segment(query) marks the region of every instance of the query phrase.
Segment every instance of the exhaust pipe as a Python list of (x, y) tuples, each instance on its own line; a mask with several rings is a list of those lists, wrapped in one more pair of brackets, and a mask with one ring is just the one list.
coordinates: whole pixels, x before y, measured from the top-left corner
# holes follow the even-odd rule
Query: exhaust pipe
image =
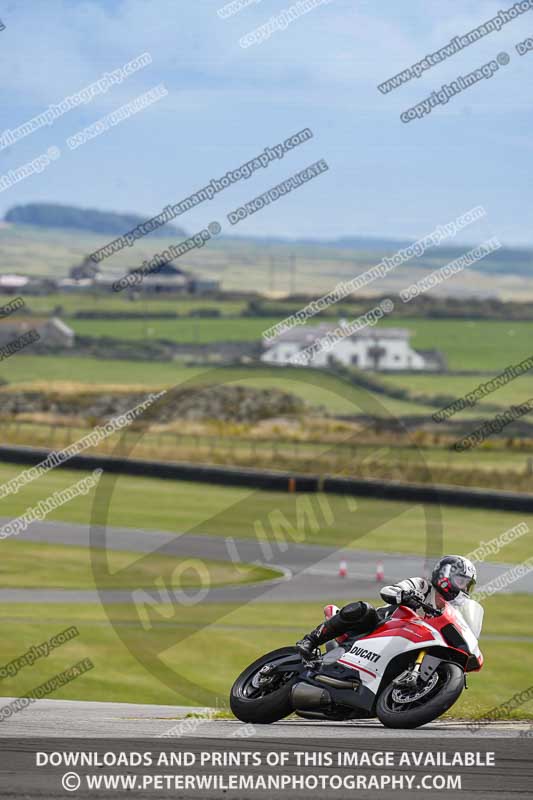
[(343, 680), (324, 675), (317, 675), (314, 679), (318, 682), (323, 683), (335, 688), (355, 690), (360, 684), (360, 681), (355, 680), (351, 681)]
[(325, 689), (320, 688), (307, 683), (299, 682), (293, 686), (291, 694), (291, 702), (294, 710), (309, 710), (323, 708), (331, 706), (332, 700), (330, 693)]

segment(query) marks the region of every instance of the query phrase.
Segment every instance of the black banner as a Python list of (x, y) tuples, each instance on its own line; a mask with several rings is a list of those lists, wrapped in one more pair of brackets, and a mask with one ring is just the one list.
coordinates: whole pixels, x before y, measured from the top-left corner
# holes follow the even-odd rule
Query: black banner
[(528, 737), (498, 738), (459, 737), (441, 739), (413, 737), (405, 730), (396, 735), (370, 739), (279, 739), (256, 734), (249, 738), (210, 739), (201, 737), (140, 739), (0, 739), (0, 777), (2, 796), (12, 798), (113, 798), (123, 796), (165, 798), (282, 798), (335, 797), (382, 798), (446, 797), (451, 793), (454, 798), (531, 798), (533, 782), (533, 743)]

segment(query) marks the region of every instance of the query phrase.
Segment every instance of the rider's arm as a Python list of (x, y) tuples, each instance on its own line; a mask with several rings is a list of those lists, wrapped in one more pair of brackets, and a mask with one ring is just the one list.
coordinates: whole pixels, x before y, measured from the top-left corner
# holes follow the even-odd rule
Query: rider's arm
[(430, 584), (426, 579), (419, 577), (414, 577), (400, 581), (396, 584), (384, 587), (380, 591), (380, 595), (385, 602), (395, 605), (402, 603), (404, 597), (413, 592), (416, 599), (417, 596), (421, 601), (425, 600), (431, 588)]

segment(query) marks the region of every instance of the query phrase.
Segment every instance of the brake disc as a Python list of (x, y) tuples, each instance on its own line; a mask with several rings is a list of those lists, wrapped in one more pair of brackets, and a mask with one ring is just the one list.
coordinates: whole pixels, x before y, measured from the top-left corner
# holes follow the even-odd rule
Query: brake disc
[(436, 685), (438, 681), (438, 674), (435, 672), (425, 684), (419, 688), (411, 689), (413, 688), (399, 687), (395, 688), (392, 693), (392, 700), (397, 703), (401, 704), (405, 704), (413, 702), (427, 695)]
[(255, 688), (260, 688), (271, 681), (273, 677), (274, 669), (274, 665), (267, 664), (262, 667), (253, 677), (251, 681), (251, 685)]

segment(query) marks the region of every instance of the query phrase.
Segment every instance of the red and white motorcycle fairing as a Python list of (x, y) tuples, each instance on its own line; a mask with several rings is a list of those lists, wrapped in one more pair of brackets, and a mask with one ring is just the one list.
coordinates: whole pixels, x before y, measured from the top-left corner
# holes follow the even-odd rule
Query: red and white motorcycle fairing
[[(465, 672), (480, 670), (483, 664), (483, 658), (478, 642), (483, 616), (483, 608), (475, 601), (470, 598), (466, 598), (454, 608), (450, 603), (445, 603), (440, 616), (422, 618), (413, 610), (405, 606), (399, 606), (388, 619), (367, 635), (357, 638), (351, 649), (337, 659), (338, 663), (353, 670), (357, 670), (364, 685), (377, 696), (384, 673), (393, 659), (410, 651), (419, 652), (423, 650), (431, 654), (431, 648), (444, 648), (457, 653), (458, 662), (463, 662)], [(450, 630), (448, 626), (452, 626), (464, 641), (467, 647), (455, 646), (450, 643)]]

